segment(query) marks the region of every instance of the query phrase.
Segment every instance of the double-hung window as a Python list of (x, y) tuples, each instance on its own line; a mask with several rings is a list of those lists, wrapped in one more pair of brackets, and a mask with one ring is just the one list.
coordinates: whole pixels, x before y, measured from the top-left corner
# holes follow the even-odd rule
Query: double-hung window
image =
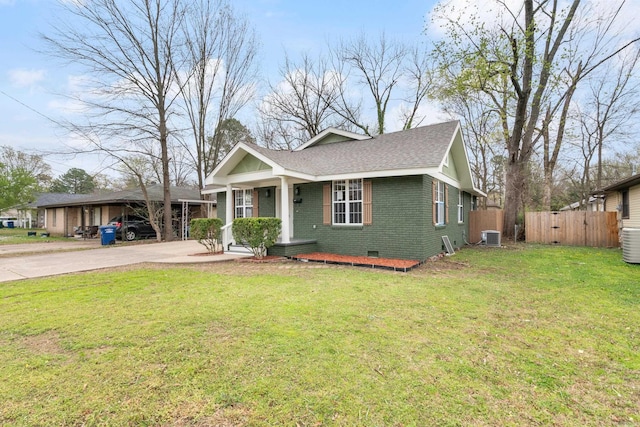
[(332, 200), (333, 210), (333, 224), (356, 225), (363, 225), (363, 183), (362, 179), (356, 179), (354, 180), (338, 180), (333, 182)]
[(244, 189), (242, 190), (234, 190), (235, 206), (235, 218), (253, 217), (253, 189)]
[(445, 225), (446, 221), (445, 212), (445, 184), (441, 181), (437, 181), (435, 189), (435, 221), (434, 221), (436, 225)]
[(630, 219), (629, 192), (628, 190), (625, 190), (621, 192), (622, 196), (622, 204), (621, 208), (622, 212), (622, 218), (625, 219)]
[(457, 204), (458, 210), (458, 223), (463, 223), (464, 221), (464, 199), (463, 192), (459, 190), (458, 197), (458, 206)]

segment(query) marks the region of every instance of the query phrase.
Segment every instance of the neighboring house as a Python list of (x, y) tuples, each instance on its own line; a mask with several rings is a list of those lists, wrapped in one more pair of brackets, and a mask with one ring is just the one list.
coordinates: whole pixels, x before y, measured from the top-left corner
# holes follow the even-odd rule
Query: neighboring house
[[(640, 228), (640, 173), (607, 186), (597, 193), (605, 196), (605, 211), (616, 211), (618, 214), (618, 219), (619, 229), (626, 228)], [(618, 234), (622, 237), (622, 232)]]
[[(133, 189), (99, 194), (85, 195), (71, 200), (64, 198), (57, 200), (51, 200), (37, 206), (45, 210), (45, 220), (44, 227), (53, 235), (73, 236), (79, 227), (106, 225), (113, 217), (143, 212), (145, 208), (144, 197), (140, 188)], [(215, 202), (205, 202), (200, 199), (200, 194), (199, 190), (177, 187), (171, 187), (172, 209), (177, 213), (173, 216), (180, 218), (179, 224), (173, 224), (183, 230), (187, 227), (188, 223), (191, 218), (207, 215), (215, 218)], [(156, 184), (146, 187), (150, 201), (163, 203), (163, 185)], [(208, 206), (208, 212), (201, 212), (201, 206)]]
[(76, 194), (60, 193), (37, 193), (34, 201), (24, 204), (2, 211), (2, 217), (11, 217), (16, 219), (16, 227), (31, 228), (44, 228), (45, 220), (45, 210), (37, 207), (55, 202), (62, 202), (64, 203), (83, 198), (88, 196), (84, 194), (80, 195)]
[(563, 207), (558, 210), (561, 211), (587, 211), (591, 212), (604, 211), (604, 201), (602, 197), (589, 196), (588, 201), (583, 200), (581, 204), (580, 202), (575, 202), (569, 205)]
[(455, 121), (371, 137), (331, 128), (321, 133), (293, 151), (277, 151), (246, 143), (238, 143), (207, 178), (204, 193), (217, 193), (218, 215), (224, 222), (223, 245), (233, 244), (230, 229), (233, 218), (254, 216), (277, 217), (283, 219), (280, 240), (269, 250), (269, 254), (289, 256), (312, 251), (319, 251), (340, 254), (402, 258), (422, 261), (444, 251), (442, 236), (448, 236), (453, 246), (462, 247), (469, 234), (468, 213), (476, 203), (475, 197), (485, 195), (474, 187), (459, 122)]

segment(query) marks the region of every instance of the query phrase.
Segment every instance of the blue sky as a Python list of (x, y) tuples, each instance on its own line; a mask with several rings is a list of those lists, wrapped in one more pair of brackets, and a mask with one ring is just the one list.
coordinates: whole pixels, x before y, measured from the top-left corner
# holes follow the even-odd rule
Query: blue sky
[[(0, 145), (9, 145), (19, 150), (30, 151), (36, 150), (53, 151), (58, 147), (69, 142), (64, 132), (42, 116), (57, 118), (65, 101), (58, 95), (67, 90), (73, 71), (70, 67), (62, 67), (49, 57), (37, 52), (42, 47), (37, 33), (47, 31), (55, 0), (0, 0)], [(286, 49), (291, 57), (302, 51), (315, 53), (325, 49), (328, 40), (353, 37), (363, 31), (374, 35), (384, 30), (391, 37), (414, 42), (426, 41), (423, 33), (425, 17), (433, 6), (435, 0), (404, 0), (399, 2), (375, 0), (329, 0), (312, 2), (296, 0), (232, 0), (237, 11), (246, 15), (255, 28), (261, 43), (260, 59), (263, 78), (275, 80)], [(97, 173), (102, 166), (95, 161), (84, 158), (67, 159), (54, 156), (46, 156), (56, 176), (73, 167), (82, 167), (90, 173)]]

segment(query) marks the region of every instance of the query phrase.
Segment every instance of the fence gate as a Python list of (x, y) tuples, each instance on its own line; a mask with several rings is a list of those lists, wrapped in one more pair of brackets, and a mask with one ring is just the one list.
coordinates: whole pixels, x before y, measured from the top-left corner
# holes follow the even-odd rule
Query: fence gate
[(571, 246), (614, 247), (619, 247), (617, 216), (616, 212), (565, 211), (567, 212), (526, 212), (525, 217), (526, 242), (564, 245)]

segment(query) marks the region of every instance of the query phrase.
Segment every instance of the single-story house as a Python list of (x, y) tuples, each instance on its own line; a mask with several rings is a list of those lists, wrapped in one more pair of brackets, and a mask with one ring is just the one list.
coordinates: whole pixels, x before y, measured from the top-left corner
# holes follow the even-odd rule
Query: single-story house
[(373, 137), (331, 128), (324, 131), (292, 151), (275, 150), (241, 142), (236, 145), (206, 179), (204, 194), (217, 193), (218, 217), (223, 220), (223, 244), (226, 249), (235, 243), (232, 238), (231, 225), (234, 218), (254, 216), (277, 217), (283, 219), (280, 240), (269, 250), (269, 254), (287, 256), (316, 251), (350, 255), (425, 260), (444, 251), (443, 236), (447, 236), (455, 248), (462, 246), (469, 235), (469, 211), (476, 207), (476, 197), (486, 195), (474, 186), (459, 121), (452, 121)]
[(565, 206), (558, 210), (562, 212), (567, 211), (584, 211), (593, 212), (604, 211), (604, 202), (603, 197), (598, 197), (591, 195), (587, 200), (583, 199), (582, 202), (575, 202)]
[[(605, 187), (595, 194), (604, 195), (604, 207), (605, 211), (614, 211), (618, 213), (618, 219), (619, 229), (626, 228), (640, 228), (640, 173), (627, 178)], [(622, 232), (618, 235), (622, 236)]]
[(86, 197), (85, 195), (62, 193), (37, 193), (33, 201), (12, 207), (1, 212), (0, 213), (2, 217), (9, 217), (15, 220), (15, 227), (26, 228), (44, 228), (45, 217), (44, 213), (44, 209), (38, 208), (38, 206), (47, 204), (54, 201), (61, 202), (68, 202)]
[(16, 227), (29, 228), (44, 228), (45, 220), (45, 210), (39, 207), (55, 202), (60, 203), (65, 203), (84, 198), (88, 195), (82, 194), (54, 193), (38, 193), (32, 202), (19, 205), (1, 212), (3, 217), (8, 216), (16, 219)]
[[(45, 217), (44, 228), (53, 235), (73, 236), (77, 229), (95, 226), (106, 225), (113, 217), (143, 212), (144, 216), (145, 200), (140, 188), (118, 191), (87, 195), (70, 200), (66, 197), (59, 200), (51, 200), (37, 207), (45, 210)], [(186, 235), (185, 231), (190, 219), (204, 216), (215, 217), (215, 201), (207, 202), (200, 199), (200, 190), (180, 187), (171, 187), (172, 208), (175, 212), (174, 217), (179, 219), (175, 226), (181, 230), (181, 235)], [(150, 201), (163, 203), (163, 187), (160, 183), (147, 186), (147, 191)]]

